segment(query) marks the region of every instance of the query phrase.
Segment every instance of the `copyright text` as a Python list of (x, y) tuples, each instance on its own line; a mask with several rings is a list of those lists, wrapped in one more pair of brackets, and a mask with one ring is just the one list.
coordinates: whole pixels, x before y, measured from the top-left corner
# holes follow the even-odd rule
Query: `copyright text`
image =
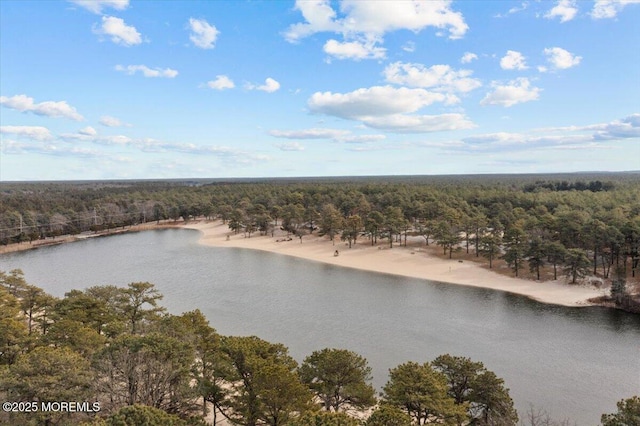
[(100, 402), (76, 401), (64, 401), (42, 402), (30, 401), (32, 402), (15, 402), (7, 401), (2, 403), (2, 409), (4, 412), (23, 413), (50, 412), (79, 413), (96, 413), (100, 411)]

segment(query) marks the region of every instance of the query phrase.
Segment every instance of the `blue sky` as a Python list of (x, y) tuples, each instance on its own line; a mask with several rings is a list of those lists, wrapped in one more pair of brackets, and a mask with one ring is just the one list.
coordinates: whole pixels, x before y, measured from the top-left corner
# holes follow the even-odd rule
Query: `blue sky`
[(276, 1), (188, 2), (119, 0), (27, 1), (1, 0), (0, 5), (0, 180), (35, 180), (376, 175), (421, 174), (524, 173), (639, 170), (640, 163), (640, 0), (556, 1)]

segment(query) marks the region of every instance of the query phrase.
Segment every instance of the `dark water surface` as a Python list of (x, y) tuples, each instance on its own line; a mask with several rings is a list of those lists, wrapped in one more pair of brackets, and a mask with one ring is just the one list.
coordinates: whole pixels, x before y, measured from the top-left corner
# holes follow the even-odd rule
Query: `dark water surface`
[(640, 394), (640, 316), (599, 308), (569, 308), (544, 304), (503, 292), (459, 286), (341, 268), (279, 255), (243, 249), (205, 247), (197, 244), (199, 232), (190, 230), (159, 230), (87, 240), (75, 243), (0, 256), (0, 270), (23, 269), (27, 281), (60, 298), (69, 290), (107, 284), (124, 285), (138, 281), (151, 281), (164, 295), (163, 305), (175, 314), (199, 308), (220, 333), (230, 335), (255, 335), (270, 341), (284, 343), (299, 362), (314, 350), (331, 347), (354, 350), (367, 358), (373, 369), (375, 385), (379, 388), (386, 382), (388, 369), (408, 360), (424, 362), (444, 353), (469, 357), (484, 364), (505, 381), (521, 415), (532, 405), (544, 409), (555, 419), (569, 418), (581, 425), (597, 425), (602, 412), (615, 412), (615, 403), (620, 399)]

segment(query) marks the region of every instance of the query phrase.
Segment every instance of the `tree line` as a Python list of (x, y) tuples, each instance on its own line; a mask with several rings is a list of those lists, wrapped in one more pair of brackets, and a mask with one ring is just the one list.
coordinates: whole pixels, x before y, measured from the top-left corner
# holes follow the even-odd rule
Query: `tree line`
[(595, 276), (612, 284), (612, 302), (627, 310), (640, 310), (640, 300), (629, 292), (628, 279), (636, 283), (640, 260), (640, 181), (637, 174), (538, 176), (493, 176), (281, 179), (242, 181), (88, 182), (80, 183), (2, 184), (0, 195), (0, 243), (4, 244), (114, 228), (161, 220), (190, 220), (197, 217), (220, 218), (236, 233), (269, 235), (276, 229), (283, 229), (302, 242), (306, 235), (317, 234), (344, 241), (350, 246), (364, 240), (370, 244), (406, 244), (409, 236), (424, 238), (424, 243), (438, 245), (445, 256), (452, 258), (461, 251), (485, 258), (491, 269), (497, 259), (504, 260), (517, 278), (527, 271), (538, 279), (547, 272), (557, 279), (560, 273), (574, 283), (585, 276)]
[[(199, 310), (176, 315), (168, 314), (160, 304), (162, 296), (149, 282), (130, 283), (127, 287), (99, 286), (67, 292), (63, 298), (56, 298), (26, 282), (21, 271), (0, 272), (0, 395), (4, 401), (35, 401), (42, 403), (65, 401), (98, 401), (101, 409), (96, 413), (37, 412), (0, 414), (0, 422), (19, 425), (51, 424), (118, 425), (192, 425), (217, 424), (222, 417), (234, 425), (311, 426), (404, 426), (429, 424), (462, 425), (517, 425), (518, 416), (503, 380), (479, 362), (463, 357), (444, 354), (429, 362), (406, 362), (389, 370), (389, 379), (378, 396), (371, 383), (371, 369), (363, 356), (345, 349), (327, 348), (315, 351), (298, 364), (289, 354), (286, 346), (255, 337), (220, 336)], [(638, 397), (619, 402), (619, 413), (603, 415), (603, 425), (614, 425), (618, 415), (639, 415)], [(531, 426), (542, 425), (543, 417), (531, 411)]]

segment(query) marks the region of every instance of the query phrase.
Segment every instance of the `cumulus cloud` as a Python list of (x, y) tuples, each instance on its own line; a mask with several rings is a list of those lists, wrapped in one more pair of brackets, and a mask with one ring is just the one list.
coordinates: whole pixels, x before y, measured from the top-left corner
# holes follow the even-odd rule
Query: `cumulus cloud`
[(508, 84), (504, 85), (495, 82), (491, 83), (494, 90), (486, 95), (484, 99), (479, 103), (482, 105), (500, 105), (506, 107), (510, 107), (517, 104), (532, 101), (538, 99), (541, 89), (532, 86), (527, 78), (520, 78), (510, 81)]
[(158, 68), (150, 68), (144, 65), (127, 65), (129, 66), (116, 65), (115, 68), (116, 71), (124, 72), (129, 75), (132, 75), (138, 72), (142, 73), (144, 77), (151, 78), (163, 77), (164, 78), (173, 78), (178, 75), (178, 71), (168, 68), (164, 69)]
[(96, 136), (97, 134), (97, 132), (94, 127), (88, 126), (84, 128), (79, 130), (78, 133), (82, 135), (89, 136)]
[(631, 138), (640, 138), (640, 113), (636, 113), (622, 119), (604, 124), (589, 126), (589, 129), (597, 130), (593, 135), (594, 139), (599, 140), (624, 139)]
[(528, 68), (526, 64), (525, 57), (521, 53), (516, 51), (508, 50), (506, 54), (500, 61), (500, 65), (502, 69), (509, 70), (524, 70)]
[(215, 80), (208, 81), (207, 84), (208, 87), (215, 90), (220, 90), (231, 89), (235, 87), (234, 82), (230, 78), (225, 75), (217, 75)]
[(308, 102), (309, 107), (312, 112), (330, 115), (348, 119), (360, 119), (364, 117), (414, 112), (435, 102), (444, 102), (448, 99), (444, 94), (427, 91), (423, 89), (397, 88), (390, 86), (375, 86), (370, 88), (363, 88), (347, 93), (317, 92), (312, 95)]
[(629, 4), (640, 4), (640, 0), (596, 0), (596, 1), (592, 10), (591, 13), (592, 18), (597, 19), (601, 19), (612, 18), (616, 17), (619, 12)]
[(119, 119), (115, 117), (109, 116), (102, 116), (99, 121), (100, 124), (107, 127), (131, 127), (131, 125), (126, 123), (124, 123)]
[(553, 19), (559, 17), (561, 23), (567, 22), (573, 19), (577, 13), (578, 9), (577, 9), (575, 0), (558, 0), (556, 5), (543, 16), (548, 19)]
[(214, 48), (219, 32), (216, 27), (210, 24), (206, 20), (202, 19), (189, 18), (189, 27), (191, 31), (190, 38), (191, 42), (197, 47), (204, 49), (210, 49)]
[(296, 1), (295, 9), (301, 12), (306, 22), (291, 25), (289, 29), (285, 34), (285, 38), (290, 42), (294, 42), (311, 35), (320, 32), (340, 32), (341, 24), (335, 20), (337, 15), (335, 11), (331, 6), (329, 1), (325, 0), (317, 1)]
[(47, 101), (35, 104), (34, 99), (23, 94), (12, 96), (13, 97), (0, 96), (0, 104), (8, 108), (23, 112), (31, 112), (38, 115), (56, 118), (68, 118), (77, 121), (81, 121), (85, 119), (77, 112), (75, 108), (71, 106), (65, 101)]
[(396, 62), (388, 65), (384, 70), (383, 73), (387, 82), (414, 87), (431, 88), (436, 91), (440, 91), (450, 93), (457, 92), (461, 92), (465, 93), (474, 90), (482, 85), (480, 81), (470, 77), (473, 71), (467, 70), (460, 70), (456, 71), (447, 65), (434, 65), (428, 68), (423, 65), (408, 63)]
[(248, 83), (244, 86), (249, 90), (256, 90), (263, 91), (268, 93), (272, 93), (280, 89), (280, 83), (274, 79), (269, 77), (270, 78), (266, 78), (264, 85), (255, 85), (251, 83)]
[(408, 115), (436, 102), (449, 103), (458, 98), (448, 94), (431, 92), (421, 88), (395, 88), (391, 86), (375, 86), (370, 88), (363, 88), (347, 93), (317, 92), (312, 95), (308, 101), (308, 105), (311, 112), (325, 114), (345, 119), (359, 121), (368, 127), (403, 133), (412, 132), (424, 132), (470, 128), (475, 125), (461, 114), (423, 115)]
[(112, 42), (128, 47), (142, 43), (141, 34), (132, 26), (126, 25), (123, 19), (110, 16), (102, 16), (102, 25), (99, 27), (94, 24), (93, 33), (110, 37)]
[(125, 10), (129, 5), (129, 0), (69, 0), (70, 2), (79, 6), (96, 14), (101, 14), (104, 9), (108, 8), (112, 8), (116, 10)]
[(473, 61), (478, 59), (478, 56), (474, 53), (469, 52), (465, 52), (463, 56), (460, 61), (462, 63), (469, 63)]
[(582, 57), (574, 55), (566, 50), (558, 47), (544, 49), (544, 53), (547, 57), (547, 61), (556, 69), (567, 69), (578, 65), (581, 61)]
[(0, 134), (12, 134), (18, 136), (41, 141), (48, 140), (54, 138), (50, 131), (46, 127), (38, 126), (0, 126)]
[(317, 0), (313, 1), (297, 0), (294, 8), (302, 13), (304, 22), (291, 25), (283, 36), (290, 42), (296, 42), (315, 33), (326, 32), (340, 34), (345, 38), (343, 42), (334, 40), (325, 45), (325, 52), (343, 59), (376, 59), (384, 56), (384, 49), (375, 45), (381, 43), (386, 33), (398, 30), (408, 30), (417, 33), (428, 27), (449, 31), (449, 38), (456, 39), (463, 37), (468, 29), (462, 14), (451, 9), (451, 0), (434, 0), (430, 1), (408, 0), (382, 0), (374, 2), (367, 2), (355, 0), (341, 0), (339, 8), (341, 16), (332, 8), (330, 0)]
[(375, 41), (359, 42), (361, 41), (344, 42), (340, 42), (330, 38), (325, 44), (323, 48), (324, 52), (338, 59), (351, 59), (355, 60), (370, 59), (381, 59), (385, 57), (386, 53), (386, 49), (376, 46)]

